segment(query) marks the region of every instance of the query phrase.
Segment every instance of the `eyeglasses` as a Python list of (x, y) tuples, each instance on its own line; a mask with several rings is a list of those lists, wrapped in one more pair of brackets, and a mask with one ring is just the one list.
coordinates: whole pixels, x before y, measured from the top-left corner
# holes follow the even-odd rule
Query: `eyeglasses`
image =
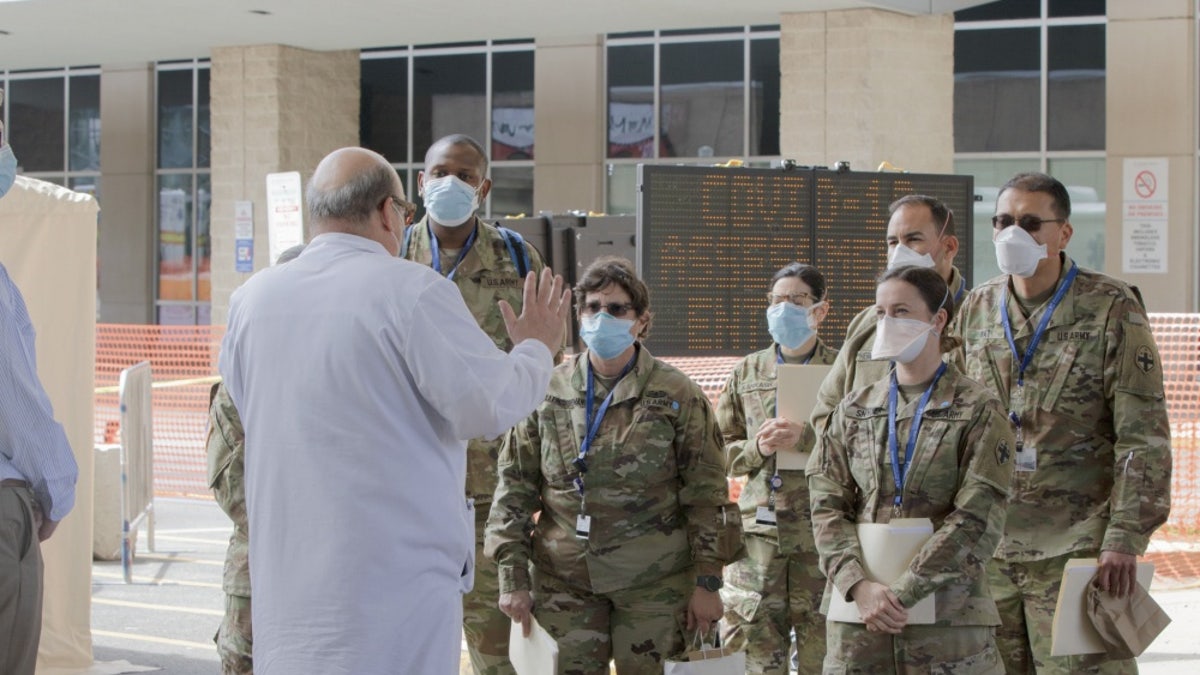
[(399, 217), (404, 222), (406, 226), (412, 223), (416, 210), (415, 204), (395, 195), (391, 195), (383, 200), (386, 202), (390, 199)]
[(1062, 218), (1044, 219), (1034, 215), (1025, 215), (1017, 219), (1008, 214), (1004, 214), (991, 217), (994, 229), (1000, 230), (1008, 228), (1014, 224), (1017, 224), (1024, 230), (1031, 233), (1038, 232), (1043, 224), (1052, 222), (1063, 223), (1067, 220)]
[(597, 301), (591, 301), (582, 304), (582, 313), (585, 315), (593, 315), (598, 313), (603, 310), (613, 317), (618, 318), (623, 317), (626, 313), (634, 310), (634, 305), (631, 303), (620, 303), (616, 302), (604, 303)]
[(771, 305), (778, 304), (787, 301), (799, 306), (807, 306), (816, 302), (816, 298), (813, 295), (806, 292), (799, 292), (791, 294), (782, 294), (768, 293), (767, 297)]

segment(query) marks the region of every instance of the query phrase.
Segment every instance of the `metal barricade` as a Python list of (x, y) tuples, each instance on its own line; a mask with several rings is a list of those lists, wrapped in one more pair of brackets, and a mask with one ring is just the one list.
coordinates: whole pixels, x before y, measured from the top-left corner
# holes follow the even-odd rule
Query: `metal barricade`
[(121, 371), (118, 391), (120, 415), (121, 475), (120, 487), (122, 528), (121, 558), (125, 583), (132, 583), (132, 565), (134, 537), (141, 524), (146, 522), (148, 550), (154, 551), (154, 487), (152, 382), (151, 365), (147, 360)]

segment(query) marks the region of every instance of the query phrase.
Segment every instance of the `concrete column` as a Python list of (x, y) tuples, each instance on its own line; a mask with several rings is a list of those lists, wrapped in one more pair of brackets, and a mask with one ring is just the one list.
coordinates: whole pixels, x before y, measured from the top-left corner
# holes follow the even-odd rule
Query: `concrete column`
[(781, 14), (781, 154), (802, 164), (827, 165), (846, 159), (854, 170), (874, 170), (884, 161), (913, 172), (950, 172), (953, 168), (953, 15), (911, 16), (880, 10), (866, 9), (840, 11)]
[(212, 323), (225, 324), (230, 293), (251, 275), (235, 272), (234, 202), (247, 199), (254, 202), (254, 269), (269, 266), (265, 177), (269, 172), (298, 171), (306, 182), (320, 158), (336, 148), (359, 144), (360, 71), (358, 50), (316, 52), (280, 45), (213, 47), (211, 71), (212, 156)]
[(151, 62), (124, 65), (105, 65), (101, 72), (101, 202), (98, 244), (98, 263), (100, 278), (99, 321), (108, 323), (154, 324), (155, 198), (155, 161), (156, 145), (154, 135), (155, 70)]
[(535, 133), (534, 210), (561, 212), (572, 209), (603, 210), (605, 205), (603, 186), (607, 113), (605, 109), (604, 52), (602, 36), (591, 35), (580, 37), (538, 39), (535, 53)]
[[(1196, 59), (1195, 0), (1144, 0), (1140, 2), (1112, 2), (1108, 3), (1106, 109), (1107, 189), (1106, 230), (1106, 270), (1140, 287), (1150, 312), (1193, 312), (1198, 310), (1197, 288), (1196, 221), (1197, 178), (1196, 173), (1198, 76)], [(1167, 274), (1123, 274), (1124, 164), (1125, 158), (1168, 158), (1168, 183)]]

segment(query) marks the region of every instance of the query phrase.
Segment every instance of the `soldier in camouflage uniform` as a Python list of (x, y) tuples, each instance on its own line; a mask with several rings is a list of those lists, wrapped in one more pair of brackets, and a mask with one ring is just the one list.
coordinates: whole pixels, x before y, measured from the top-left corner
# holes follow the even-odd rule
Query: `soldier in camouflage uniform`
[(815, 267), (792, 262), (774, 274), (769, 295), (768, 325), (774, 344), (741, 360), (727, 380), (716, 407), (716, 416), (724, 438), (726, 467), (730, 476), (747, 478), (739, 499), (748, 557), (727, 567), (722, 597), (725, 607), (725, 646), (747, 653), (747, 672), (787, 674), (791, 632), (795, 630), (800, 673), (818, 672), (825, 654), (825, 618), (819, 611), (825, 579), (819, 568), (812, 533), (807, 484), (801, 471), (776, 471), (775, 452), (782, 447), (797, 447), (801, 452), (810, 453), (816, 441), (810, 426), (776, 417), (776, 365), (782, 363), (831, 365), (837, 354), (816, 336), (816, 327), (828, 312), (825, 279)]
[(222, 584), (225, 595), (225, 615), (215, 637), (224, 675), (247, 675), (253, 672), (252, 662), (251, 598), (248, 556), (248, 529), (244, 488), (244, 449), (245, 437), (240, 417), (223, 385), (216, 384), (210, 405), (210, 426), (207, 440), (208, 480), (217, 503), (235, 524), (227, 551)]
[(499, 565), (502, 607), (514, 620), (526, 623), (531, 615), (559, 642), (559, 673), (578, 674), (607, 673), (612, 658), (620, 675), (659, 675), (665, 659), (682, 652), (696, 630), (708, 630), (722, 615), (719, 590), (722, 566), (741, 555), (740, 520), (728, 497), (718, 426), (705, 395), (686, 375), (656, 359), (634, 339), (644, 336), (650, 320), (648, 292), (627, 260), (611, 258), (597, 260), (586, 270), (574, 291), (587, 350), (556, 368), (544, 403), (506, 438), (500, 459), (500, 482), (487, 528), (486, 551)]
[[(401, 257), (432, 267), (452, 280), (458, 287), (467, 306), (483, 330), (504, 351), (513, 349), (497, 301), (506, 300), (519, 315), (522, 309), (524, 281), (498, 228), (474, 217), (473, 206), (467, 221), (457, 226), (442, 225), (430, 212), (407, 233)], [(515, 673), (508, 659), (510, 620), (498, 609), (499, 588), (495, 566), (482, 555), (484, 528), (497, 484), (496, 463), (502, 439), (474, 439), (467, 444), (466, 496), (475, 500), (476, 526), (476, 560), (474, 588), (463, 599), (463, 628), (473, 669), (477, 675), (502, 675)], [(476, 189), (479, 202), (485, 198), (492, 184), (486, 177), (487, 159), (481, 146), (468, 136), (454, 135), (437, 140), (426, 153), (425, 170), (418, 175), (418, 188), (429, 203), (426, 187), (431, 181), (451, 176)], [(514, 251), (519, 256), (528, 255), (528, 270), (539, 274), (545, 265), (536, 247), (522, 244), (526, 251)]]
[(1071, 558), (1099, 557), (1098, 583), (1102, 589), (1125, 594), (1135, 582), (1136, 557), (1144, 553), (1152, 533), (1168, 516), (1171, 460), (1161, 365), (1147, 316), (1136, 290), (1119, 280), (1079, 267), (1063, 251), (1071, 236), (1069, 194), (1060, 182), (1045, 174), (1018, 174), (1001, 189), (993, 220), (998, 262), (1006, 274), (989, 281), (967, 296), (958, 325), (965, 347), (965, 371), (998, 394), (1017, 435), (1015, 471), (1004, 536), (988, 571), (1003, 623), (997, 639), (1009, 673), (1137, 672), (1135, 661), (1106, 661), (1104, 655), (1050, 658), (1051, 624), (1064, 564)]
[[(239, 414), (223, 385), (217, 382), (210, 391), (210, 412), (208, 436), (206, 443), (208, 481), (216, 502), (233, 522), (234, 528), (227, 550), (223, 576), (223, 589), (225, 593), (225, 615), (214, 639), (221, 661), (223, 675), (248, 675), (252, 673), (252, 636), (248, 528), (244, 486), (244, 454), (245, 434)], [(277, 258), (276, 264), (282, 264), (298, 257), (306, 245), (300, 244), (283, 251)]]
[[(959, 246), (954, 215), (942, 201), (927, 195), (907, 195), (889, 205), (890, 216), (886, 240), (889, 251), (889, 267), (907, 264), (930, 267), (938, 271), (949, 285), (956, 305), (960, 303), (966, 292), (965, 282), (953, 262)], [(826, 420), (836, 405), (850, 392), (886, 378), (891, 365), (887, 362), (872, 360), (870, 356), (875, 334), (876, 314), (874, 306), (867, 306), (848, 325), (845, 338), (834, 366), (820, 388), (811, 421), (817, 433), (821, 433)]]
[[(885, 271), (877, 293), (877, 305), (886, 315), (880, 321), (873, 355), (898, 363), (892, 375), (851, 393), (834, 410), (807, 467), (816, 546), (829, 581), (822, 609), (827, 612), (831, 593), (856, 602), (866, 624), (829, 621), (825, 673), (943, 673), (950, 675), (1003, 672), (992, 629), (1000, 620), (983, 570), (1003, 531), (1005, 499), (1011, 478), (1013, 433), (993, 394), (942, 359), (942, 352), (958, 343), (938, 337), (953, 316), (953, 302), (943, 278), (932, 270), (908, 266)], [(886, 523), (897, 518), (930, 518), (935, 530), (900, 578), (889, 586), (866, 579), (855, 523)], [(935, 625), (907, 625), (907, 609), (932, 593), (935, 604)], [(902, 332), (900, 326), (907, 318), (918, 332)], [(921, 344), (915, 356), (903, 347)]]

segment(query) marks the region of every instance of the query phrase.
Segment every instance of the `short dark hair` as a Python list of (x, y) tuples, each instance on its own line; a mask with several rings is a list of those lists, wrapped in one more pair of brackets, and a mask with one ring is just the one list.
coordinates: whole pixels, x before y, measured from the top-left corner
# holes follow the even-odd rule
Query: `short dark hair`
[(947, 336), (947, 330), (955, 315), (955, 303), (953, 295), (949, 293), (948, 285), (942, 275), (932, 268), (908, 265), (885, 270), (877, 279), (877, 286), (891, 280), (898, 280), (906, 282), (916, 288), (923, 302), (931, 314), (936, 314), (939, 308), (944, 308), (948, 316), (940, 337), (940, 347), (943, 352), (953, 351), (959, 344), (959, 339)]
[[(615, 256), (604, 256), (593, 261), (582, 273), (574, 288), (574, 296), (577, 315), (581, 314), (588, 293), (600, 291), (614, 284), (618, 286), (628, 294), (635, 313), (639, 317), (647, 313), (650, 305), (649, 292), (644, 282), (638, 278), (633, 263), (627, 259)], [(649, 335), (650, 322), (649, 320), (638, 337), (644, 339)]]
[(772, 290), (777, 282), (786, 278), (798, 278), (811, 288), (816, 301), (824, 301), (826, 292), (826, 282), (821, 272), (814, 266), (797, 262), (792, 262), (779, 269), (773, 276), (769, 285)]
[(1070, 196), (1065, 186), (1054, 177), (1040, 172), (1023, 172), (1015, 175), (1011, 178), (1000, 188), (998, 196), (1003, 194), (1007, 189), (1016, 189), (1026, 192), (1039, 192), (1048, 194), (1052, 197), (1055, 214), (1058, 218), (1069, 219), (1071, 212)]
[(477, 154), (479, 158), (481, 173), (486, 175), (489, 165), (489, 161), (487, 153), (482, 145), (472, 137), (465, 134), (458, 133), (448, 135), (438, 139), (430, 146), (425, 155), (425, 165), (428, 166), (430, 162), (430, 153), (436, 148), (440, 146), (467, 146), (473, 149)]
[(900, 198), (889, 204), (889, 217), (902, 207), (913, 205), (919, 205), (927, 207), (930, 211), (941, 232), (948, 236), (956, 236), (956, 228), (953, 211), (941, 200), (932, 196), (920, 194), (911, 194)]

